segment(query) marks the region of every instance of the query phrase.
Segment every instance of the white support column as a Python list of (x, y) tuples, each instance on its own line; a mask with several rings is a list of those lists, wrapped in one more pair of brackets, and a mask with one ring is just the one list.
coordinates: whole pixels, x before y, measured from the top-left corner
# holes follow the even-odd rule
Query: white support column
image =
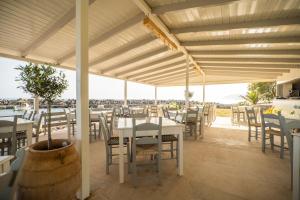
[(204, 106), (205, 103), (205, 89), (206, 79), (204, 71), (203, 74), (203, 89), (202, 94), (203, 92), (203, 97), (202, 102)]
[(33, 104), (34, 108), (34, 111), (37, 112), (39, 111), (39, 105), (40, 101), (38, 96), (35, 96), (34, 99), (34, 104), (33, 102), (34, 106)]
[(188, 98), (189, 90), (189, 57), (190, 56), (186, 55), (186, 82), (185, 97), (185, 106), (187, 110), (189, 106), (189, 96)]
[(157, 105), (157, 86), (155, 86), (155, 105)]
[(76, 114), (77, 129), (76, 140), (77, 138), (76, 144), (80, 153), (81, 159), (81, 189), (78, 195), (78, 199), (86, 199), (90, 194), (90, 176), (89, 135), (89, 108), (88, 79), (88, 15), (88, 0), (76, 0)]
[(127, 98), (127, 80), (124, 80), (124, 106), (127, 106), (128, 105)]

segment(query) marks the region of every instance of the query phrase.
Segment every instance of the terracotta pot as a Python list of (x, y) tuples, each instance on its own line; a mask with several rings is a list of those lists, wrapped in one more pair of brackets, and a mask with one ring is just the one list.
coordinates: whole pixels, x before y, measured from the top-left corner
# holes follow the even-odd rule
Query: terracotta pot
[(74, 146), (74, 144), (67, 140), (59, 139), (53, 141), (53, 150), (47, 150), (47, 141), (39, 142), (30, 146), (25, 162), (20, 175), (18, 193), (18, 199), (27, 200), (27, 199), (34, 200), (48, 200), (52, 199), (59, 200), (74, 199), (76, 192), (79, 188), (80, 184), (80, 170), (81, 168), (79, 155)]

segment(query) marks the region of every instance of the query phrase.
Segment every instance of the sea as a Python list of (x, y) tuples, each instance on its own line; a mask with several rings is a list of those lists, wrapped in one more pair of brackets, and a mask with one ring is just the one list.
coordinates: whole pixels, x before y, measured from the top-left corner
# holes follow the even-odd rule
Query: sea
[[(25, 112), (20, 110), (17, 111), (13, 109), (1, 109), (0, 112), (0, 117), (12, 116), (17, 115), (21, 115)], [(65, 110), (62, 108), (52, 108), (51, 111), (54, 112), (60, 112)], [(44, 111), (45, 113), (47, 109), (43, 108), (39, 110), (41, 111), (40, 112)]]

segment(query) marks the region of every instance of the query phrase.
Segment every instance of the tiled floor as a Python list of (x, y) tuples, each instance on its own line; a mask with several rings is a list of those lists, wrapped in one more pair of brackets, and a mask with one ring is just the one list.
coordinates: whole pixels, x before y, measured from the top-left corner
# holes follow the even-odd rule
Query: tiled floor
[(247, 132), (244, 128), (233, 127), (224, 122), (229, 119), (218, 118), (215, 124), (210, 128), (206, 128), (204, 138), (197, 141), (184, 141), (184, 176), (180, 177), (176, 175), (175, 161), (163, 161), (162, 168), (162, 185), (158, 185), (156, 181), (152, 179), (140, 179), (138, 188), (134, 188), (130, 180), (130, 176), (126, 176), (126, 184), (118, 184), (118, 165), (112, 166), (110, 175), (105, 175), (105, 150), (103, 141), (92, 142), (90, 147), (91, 155), (91, 199), (118, 200), (133, 200), (137, 199), (146, 200), (154, 199), (191, 200), (227, 200), (243, 199), (264, 200), (277, 200), (291, 199), (290, 178), (290, 163), (288, 151), (284, 160), (279, 158), (279, 152), (273, 152), (268, 149), (264, 155), (261, 151), (261, 144), (259, 141), (247, 142)]

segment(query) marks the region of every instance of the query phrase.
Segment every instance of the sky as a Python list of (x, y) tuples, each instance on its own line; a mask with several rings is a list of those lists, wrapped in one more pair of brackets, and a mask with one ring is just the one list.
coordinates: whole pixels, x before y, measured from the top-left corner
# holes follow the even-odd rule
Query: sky
[[(0, 99), (31, 98), (31, 95), (25, 93), (19, 88), (17, 88), (18, 84), (15, 80), (18, 73), (14, 68), (20, 65), (25, 65), (26, 62), (0, 57)], [(124, 81), (122, 80), (90, 74), (89, 77), (89, 99), (123, 99), (124, 95)], [(206, 85), (206, 102), (232, 103), (236, 103), (241, 100), (240, 95), (246, 95), (248, 83), (242, 83), (240, 84)], [(127, 93), (128, 95), (128, 99), (155, 99), (155, 91), (154, 86), (146, 85), (128, 81), (127, 85), (128, 87)], [(158, 87), (157, 94), (159, 100), (168, 100), (173, 99), (180, 100), (184, 100), (184, 93), (185, 87), (181, 86), (177, 86), (175, 87)], [(76, 98), (76, 72), (71, 70), (61, 69), (57, 70), (63, 71), (66, 75), (69, 85), (68, 89), (62, 94), (61, 98), (65, 99)], [(202, 86), (190, 86), (190, 91), (194, 93), (192, 100), (202, 101)]]

